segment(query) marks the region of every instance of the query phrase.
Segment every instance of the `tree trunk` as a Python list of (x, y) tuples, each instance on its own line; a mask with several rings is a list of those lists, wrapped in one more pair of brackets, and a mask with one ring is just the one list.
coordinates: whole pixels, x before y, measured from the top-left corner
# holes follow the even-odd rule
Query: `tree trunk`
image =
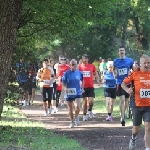
[(13, 51), (15, 45), (17, 29), (18, 28), (20, 11), (21, 11), (22, 3), (23, 0), (0, 0), (0, 119), (3, 109), (4, 100), (6, 92), (7, 92), (8, 78), (10, 71), (11, 63), (12, 59)]

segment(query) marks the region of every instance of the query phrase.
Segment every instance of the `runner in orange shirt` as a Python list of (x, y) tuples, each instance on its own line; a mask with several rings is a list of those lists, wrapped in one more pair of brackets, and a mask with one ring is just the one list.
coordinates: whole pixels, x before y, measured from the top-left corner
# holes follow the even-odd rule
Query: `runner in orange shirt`
[[(40, 71), (37, 76), (38, 76), (40, 82), (42, 82), (43, 89), (42, 93), (43, 97), (43, 106), (45, 111), (45, 115), (43, 116), (47, 117), (50, 110), (51, 103), (52, 97), (52, 92), (53, 94), (52, 90), (54, 89), (50, 88), (50, 86), (53, 82), (53, 80), (51, 80), (51, 70), (49, 68), (48, 63), (48, 59), (44, 59), (43, 62), (43, 67)], [(48, 99), (46, 99), (46, 92), (48, 95)], [(45, 102), (48, 101), (48, 104)]]
[[(127, 93), (131, 95), (130, 105), (132, 110), (133, 118), (132, 139), (131, 137), (129, 145), (129, 150), (134, 150), (136, 145), (136, 143), (137, 135), (140, 130), (142, 122), (142, 118), (143, 119), (145, 127), (145, 145), (146, 149), (144, 150), (150, 150), (150, 57), (146, 55), (142, 55), (142, 56), (140, 59), (141, 68), (133, 72), (127, 77), (124, 79), (121, 86)], [(132, 83), (132, 87), (128, 88), (127, 86), (131, 81)]]

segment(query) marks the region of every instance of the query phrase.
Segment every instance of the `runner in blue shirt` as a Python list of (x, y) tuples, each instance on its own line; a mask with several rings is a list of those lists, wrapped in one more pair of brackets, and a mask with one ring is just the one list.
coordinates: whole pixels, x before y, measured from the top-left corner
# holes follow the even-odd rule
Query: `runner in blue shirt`
[(126, 108), (128, 107), (129, 95), (130, 94), (128, 94), (122, 89), (121, 85), (125, 77), (127, 77), (129, 73), (131, 68), (132, 68), (134, 62), (133, 59), (125, 56), (125, 48), (122, 46), (120, 46), (119, 51), (118, 53), (120, 57), (115, 59), (114, 60), (113, 64), (114, 68), (114, 72), (116, 75), (117, 92), (117, 96), (119, 96), (120, 100), (120, 104), (121, 118), (121, 122), (122, 126), (125, 126), (125, 117), (124, 119)]
[(67, 99), (66, 99), (69, 112), (69, 117), (71, 121), (70, 128), (72, 128), (74, 127), (73, 114), (73, 103), (74, 101), (75, 111), (75, 123), (77, 126), (80, 125), (79, 116), (78, 117), (80, 110), (80, 100), (82, 96), (83, 88), (83, 75), (77, 68), (77, 61), (74, 59), (73, 59), (70, 61), (70, 65), (71, 69), (65, 72), (62, 78), (62, 83), (64, 86), (66, 91), (67, 97)]
[(104, 91), (104, 95), (106, 99), (106, 107), (108, 114), (107, 119), (106, 117), (106, 121), (112, 121), (112, 115), (114, 104), (114, 102), (116, 98), (116, 82), (115, 77), (113, 71), (113, 62), (109, 62), (107, 63), (107, 67), (108, 71), (107, 69), (103, 74)]

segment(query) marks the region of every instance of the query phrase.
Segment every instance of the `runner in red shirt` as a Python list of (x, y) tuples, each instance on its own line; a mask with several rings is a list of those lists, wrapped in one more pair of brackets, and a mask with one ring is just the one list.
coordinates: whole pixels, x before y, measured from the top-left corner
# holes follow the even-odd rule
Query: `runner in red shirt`
[(60, 100), (61, 104), (61, 106), (64, 106), (64, 101), (65, 91), (63, 86), (62, 85), (61, 79), (63, 75), (66, 71), (70, 69), (70, 67), (67, 63), (66, 65), (67, 61), (66, 63), (66, 58), (62, 56), (61, 55), (60, 63), (58, 67), (58, 74), (56, 75), (57, 77), (57, 84), (56, 82), (57, 86), (57, 91), (58, 89), (61, 90)]
[[(140, 130), (142, 122), (142, 120), (144, 121), (145, 129), (145, 138), (144, 136), (146, 150), (150, 150), (150, 57), (146, 55), (142, 55), (142, 56), (140, 59), (141, 68), (138, 70), (136, 70), (123, 80), (123, 81), (121, 85), (124, 90), (129, 94), (131, 95), (130, 104), (132, 111), (133, 117), (133, 121), (132, 136), (130, 140), (129, 146), (129, 150), (131, 150), (135, 149), (137, 137), (137, 135)], [(131, 82), (132, 82), (132, 87), (129, 88), (127, 85)]]
[(90, 119), (91, 118), (95, 117), (94, 116), (92, 112), (93, 102), (95, 96), (94, 89), (93, 79), (93, 75), (96, 76), (96, 79), (98, 83), (100, 83), (99, 81), (99, 77), (95, 67), (93, 64), (89, 64), (88, 61), (88, 55), (84, 54), (82, 57), (82, 63), (83, 64), (79, 65), (79, 70), (82, 71), (83, 75), (84, 83), (84, 92), (82, 96), (83, 96), (83, 121), (87, 121), (88, 120), (88, 116), (86, 115), (87, 111), (87, 100), (89, 104), (89, 106), (88, 111)]

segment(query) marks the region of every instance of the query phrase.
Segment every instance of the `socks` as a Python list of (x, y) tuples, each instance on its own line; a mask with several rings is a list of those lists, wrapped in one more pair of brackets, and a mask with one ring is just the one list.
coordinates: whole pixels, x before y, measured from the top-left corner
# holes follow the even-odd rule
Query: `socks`
[(138, 138), (134, 135), (132, 135), (132, 140), (136, 140)]
[(150, 148), (146, 148), (145, 150), (150, 150)]
[(108, 113), (108, 116), (111, 116), (111, 113)]

